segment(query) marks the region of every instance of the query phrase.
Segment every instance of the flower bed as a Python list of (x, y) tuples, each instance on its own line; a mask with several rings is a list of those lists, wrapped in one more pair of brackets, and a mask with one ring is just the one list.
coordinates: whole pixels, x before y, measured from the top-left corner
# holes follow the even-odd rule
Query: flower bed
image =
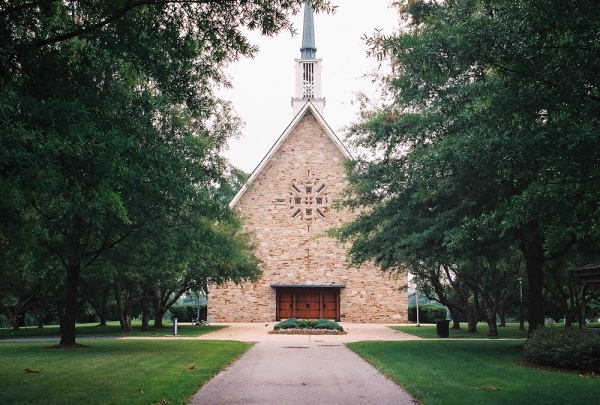
[(280, 329), (267, 332), (270, 334), (282, 334), (303, 335), (344, 335), (348, 333), (344, 331), (331, 330), (315, 329), (305, 329), (292, 328), (288, 329)]
[(314, 320), (299, 320), (295, 318), (290, 318), (274, 326), (274, 330), (269, 332), (272, 334), (287, 334), (310, 335), (332, 335), (347, 334), (340, 325), (335, 322), (324, 319)]

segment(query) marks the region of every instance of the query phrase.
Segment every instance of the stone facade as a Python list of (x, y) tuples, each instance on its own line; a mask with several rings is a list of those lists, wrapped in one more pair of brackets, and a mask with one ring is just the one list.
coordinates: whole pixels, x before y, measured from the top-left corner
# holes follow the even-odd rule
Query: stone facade
[(210, 322), (259, 322), (274, 321), (276, 317), (276, 290), (272, 284), (309, 285), (345, 285), (340, 291), (340, 320), (348, 322), (407, 323), (408, 294), (397, 290), (408, 282), (405, 275), (396, 280), (384, 275), (375, 266), (367, 265), (360, 268), (347, 267), (344, 247), (334, 240), (320, 235), (326, 229), (353, 219), (355, 214), (345, 211), (336, 211), (330, 206), (338, 199), (346, 184), (343, 162), (346, 158), (335, 136), (321, 124), (322, 119), (312, 107), (307, 106), (295, 120), (251, 179), (251, 184), (234, 200), (235, 206), (244, 216), (248, 228), (254, 231), (259, 242), (261, 256), (266, 266), (260, 281), (237, 286), (232, 284), (222, 287), (213, 287), (209, 293), (208, 314)]

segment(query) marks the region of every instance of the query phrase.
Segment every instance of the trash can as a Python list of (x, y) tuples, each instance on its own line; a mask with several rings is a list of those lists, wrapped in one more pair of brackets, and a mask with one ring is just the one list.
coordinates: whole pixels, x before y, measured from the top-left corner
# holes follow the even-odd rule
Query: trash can
[(437, 336), (439, 338), (448, 338), (449, 336), (449, 320), (436, 320), (436, 324)]

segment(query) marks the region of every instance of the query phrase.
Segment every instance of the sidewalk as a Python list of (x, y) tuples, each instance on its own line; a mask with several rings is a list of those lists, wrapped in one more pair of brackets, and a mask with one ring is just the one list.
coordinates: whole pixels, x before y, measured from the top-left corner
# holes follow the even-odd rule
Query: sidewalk
[(345, 347), (343, 343), (367, 340), (410, 340), (418, 338), (390, 329), (383, 325), (365, 324), (342, 324), (348, 335), (296, 335), (268, 334), (274, 323), (261, 324), (231, 324), (228, 328), (197, 338), (204, 339), (238, 340), (258, 343), (239, 359), (211, 380), (196, 393), (188, 405), (275, 405), (288, 404), (301, 405), (334, 404), (385, 404), (412, 405), (417, 403), (409, 394), (354, 353)]
[(268, 323), (244, 323), (222, 324), (228, 327), (212, 333), (193, 338), (201, 340), (235, 340), (255, 343), (260, 342), (328, 342), (345, 343), (369, 340), (393, 341), (398, 340), (418, 340), (421, 338), (398, 331), (392, 329), (383, 324), (359, 324), (339, 322), (339, 323), (348, 334), (334, 335), (301, 335), (269, 334), (268, 332), (273, 330), (273, 326), (278, 322), (270, 322)]

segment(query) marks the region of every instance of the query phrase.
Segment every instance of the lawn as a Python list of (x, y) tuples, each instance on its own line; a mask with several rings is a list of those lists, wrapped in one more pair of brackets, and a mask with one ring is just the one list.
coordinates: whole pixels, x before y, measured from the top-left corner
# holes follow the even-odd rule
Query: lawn
[(8, 342), (0, 343), (0, 403), (13, 405), (24, 404), (84, 404), (88, 405), (185, 404), (196, 391), (212, 377), (251, 347), (249, 343), (226, 341), (140, 340), (111, 340), (86, 341), (90, 347), (83, 349), (48, 349), (49, 343), (26, 343)]
[(598, 392), (600, 392), (600, 379), (573, 373), (553, 372), (520, 366), (514, 362), (521, 359), (521, 342), (512, 342), (500, 340), (459, 340), (442, 339), (438, 340), (387, 342), (359, 342), (346, 345), (406, 389), (425, 405), (512, 404), (574, 405), (598, 403)]
[[(449, 339), (526, 339), (528, 334), (528, 325), (526, 322), (524, 331), (519, 331), (519, 323), (507, 323), (507, 327), (498, 327), (498, 337), (491, 337), (487, 335), (488, 331), (487, 324), (481, 323), (477, 326), (478, 333), (468, 333), (465, 324), (460, 324), (465, 328), (460, 330), (449, 329)], [(431, 325), (427, 324), (419, 327), (413, 325), (391, 326), (390, 328), (416, 336), (423, 338), (437, 338), (437, 334), (436, 325)], [(587, 323), (587, 327), (600, 327), (600, 323)], [(553, 324), (546, 327), (563, 327), (563, 324)], [(575, 323), (572, 328), (577, 328), (579, 324)]]
[[(96, 323), (80, 324), (76, 324), (76, 337), (116, 336), (146, 336), (150, 337), (159, 336), (172, 336), (172, 326), (170, 321), (165, 323), (165, 327), (158, 329), (151, 328), (151, 331), (140, 332), (141, 325), (141, 321), (132, 321), (134, 332), (128, 333), (122, 333), (119, 322), (114, 321), (108, 322), (106, 326), (100, 326)], [(8, 339), (34, 337), (60, 337), (59, 325), (50, 325), (40, 329), (32, 326), (28, 327), (23, 327), (16, 331), (11, 328), (0, 328), (0, 339)], [(188, 323), (184, 324), (178, 323), (178, 336), (192, 337), (202, 335), (225, 327), (227, 326), (194, 326)]]
[[(526, 339), (528, 326), (526, 323), (524, 331), (519, 331), (519, 323), (510, 323), (505, 327), (498, 327), (498, 337), (493, 337), (487, 336), (488, 330), (487, 324), (479, 324), (477, 329), (479, 333), (467, 333), (466, 325), (462, 325), (466, 328), (459, 330), (449, 329), (449, 339), (452, 339)], [(393, 326), (390, 328), (424, 338), (437, 338), (436, 325), (422, 325), (418, 327), (414, 325), (410, 325), (406, 326)], [(453, 326), (451, 322), (449, 326)]]

